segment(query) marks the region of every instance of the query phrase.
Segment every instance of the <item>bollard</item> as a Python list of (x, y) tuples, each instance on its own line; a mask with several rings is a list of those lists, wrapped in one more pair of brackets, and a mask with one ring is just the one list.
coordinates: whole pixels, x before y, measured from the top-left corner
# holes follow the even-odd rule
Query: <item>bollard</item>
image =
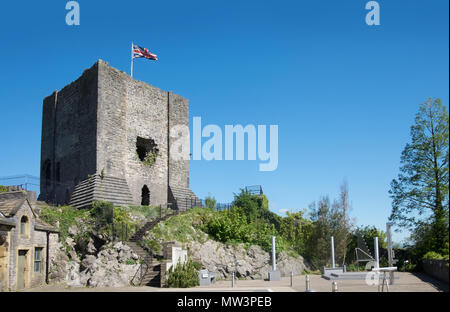
[(276, 249), (275, 240), (275, 236), (272, 236), (272, 266), (272, 271), (276, 271)]
[(306, 275), (306, 280), (305, 278), (306, 282), (306, 291), (310, 291), (310, 279), (309, 275)]
[(337, 292), (338, 290), (338, 286), (336, 281), (333, 281), (332, 284), (332, 292)]
[(233, 272), (232, 275), (232, 288), (236, 287), (235, 286), (235, 272)]
[(378, 237), (374, 237), (374, 247), (375, 263), (375, 267), (378, 268), (379, 268), (379, 254), (378, 241)]
[(290, 277), (290, 287), (293, 287), (293, 275), (294, 275), (292, 271), (291, 270)]

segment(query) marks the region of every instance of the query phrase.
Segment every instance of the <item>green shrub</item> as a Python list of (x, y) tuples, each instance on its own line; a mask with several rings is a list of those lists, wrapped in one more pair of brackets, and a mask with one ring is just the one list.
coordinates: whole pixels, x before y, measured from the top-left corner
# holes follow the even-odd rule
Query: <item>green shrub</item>
[(0, 185), (0, 193), (3, 193), (8, 191), (8, 188), (6, 186)]
[[(40, 218), (45, 222), (49, 224), (58, 228), (59, 232), (59, 239), (65, 246), (66, 242), (66, 238), (69, 237), (69, 228), (74, 225), (79, 226), (79, 221), (82, 219), (84, 226), (91, 227), (93, 222), (89, 212), (85, 210), (80, 210), (71, 206), (66, 206), (54, 207), (46, 206), (41, 208)], [(76, 242), (78, 238), (89, 239), (83, 236), (88, 236), (88, 231), (84, 231), (82, 234), (76, 235), (78, 236), (73, 238)]]
[(263, 211), (268, 211), (269, 209), (268, 204), (268, 200), (265, 195), (252, 195), (241, 188), (241, 194), (235, 194), (232, 206), (241, 208), (243, 212), (247, 217), (249, 222), (255, 220), (260, 217)]
[(215, 198), (210, 196), (207, 196), (205, 199), (205, 204), (206, 208), (213, 209), (214, 209), (216, 205), (216, 201), (217, 202)]
[(95, 201), (92, 203), (92, 207), (89, 212), (90, 212), (91, 217), (95, 218), (97, 222), (97, 223), (106, 224), (110, 224), (113, 222), (114, 214), (114, 208), (112, 203), (104, 201)]
[(143, 245), (152, 249), (152, 251), (158, 254), (162, 253), (161, 252), (162, 247), (160, 243), (159, 243), (155, 240), (151, 239), (147, 239), (145, 240)]
[(200, 270), (202, 268), (202, 264), (196, 261), (192, 261), (192, 263), (194, 267), (196, 270)]
[(172, 212), (171, 210), (166, 208), (167, 207), (153, 206), (122, 206), (121, 208), (129, 213), (130, 216), (135, 216), (142, 219), (154, 219), (160, 217), (161, 215), (163, 216)]
[(182, 265), (179, 263), (174, 270), (172, 266), (169, 270), (169, 274), (167, 282), (167, 287), (174, 288), (183, 288), (194, 287), (199, 285), (199, 280), (198, 271), (195, 267), (194, 263), (190, 259), (184, 264)]
[[(423, 256), (423, 259), (434, 260), (441, 260), (445, 258), (440, 254), (436, 252), (432, 251), (428, 252)], [(448, 260), (448, 255), (447, 258)]]
[(160, 253), (161, 249), (161, 243), (168, 241), (177, 241), (181, 243), (186, 243), (194, 240), (202, 243), (208, 237), (205, 233), (199, 230), (206, 221), (210, 219), (217, 213), (209, 209), (201, 208), (194, 208), (175, 216), (173, 216), (161, 222), (153, 228), (147, 233), (151, 239), (146, 239), (142, 242), (144, 246), (152, 248), (155, 252)]
[(287, 251), (289, 245), (285, 239), (277, 233), (275, 226), (263, 219), (256, 219), (251, 222), (249, 222), (246, 215), (242, 209), (237, 207), (234, 207), (227, 211), (217, 213), (211, 218), (207, 219), (201, 229), (211, 236), (214, 239), (221, 242), (229, 244), (242, 243), (249, 245), (258, 245), (267, 251), (271, 251), (271, 236), (277, 236), (277, 245), (276, 243), (277, 252)]
[(403, 270), (407, 272), (416, 272), (418, 270), (418, 266), (416, 264), (412, 263), (409, 263), (405, 265), (404, 266)]
[(249, 232), (249, 224), (245, 215), (235, 208), (220, 214), (215, 215), (215, 217), (210, 219), (208, 223), (203, 227), (213, 238), (217, 240), (225, 243), (234, 241), (241, 242), (245, 242), (250, 240), (251, 236), (251, 232)]

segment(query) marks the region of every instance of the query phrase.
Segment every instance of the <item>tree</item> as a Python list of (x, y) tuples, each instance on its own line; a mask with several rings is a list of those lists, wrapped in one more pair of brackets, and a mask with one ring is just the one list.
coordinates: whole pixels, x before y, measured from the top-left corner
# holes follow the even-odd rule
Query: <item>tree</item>
[(304, 214), (303, 210), (298, 212), (292, 213), (287, 212), (287, 216), (281, 220), (280, 228), (279, 233), (290, 245), (299, 255), (304, 255), (306, 251), (306, 243), (312, 230), (312, 225), (311, 221), (304, 218)]
[(341, 186), (341, 190), (340, 197), (331, 204), (328, 196), (321, 198), (318, 203), (314, 203), (310, 205), (311, 213), (311, 220), (313, 223), (313, 227), (307, 243), (306, 254), (315, 267), (319, 268), (330, 263), (331, 256), (330, 239), (332, 235), (334, 237), (335, 257), (336, 263), (344, 264), (347, 251), (347, 246), (351, 240), (351, 233), (352, 223), (349, 217), (349, 212), (350, 206), (348, 202), (348, 187), (345, 181)]
[(247, 217), (249, 223), (259, 219), (263, 219), (270, 223), (274, 225), (278, 232), (280, 228), (280, 223), (282, 218), (269, 210), (269, 202), (267, 197), (263, 194), (259, 195), (255, 195), (251, 194), (242, 188), (240, 194), (234, 194), (234, 200), (231, 206), (241, 208)]
[(349, 216), (349, 212), (351, 208), (349, 202), (349, 197), (348, 184), (346, 180), (341, 184), (340, 191), (340, 195), (338, 201), (335, 201), (334, 206), (333, 214), (334, 226), (334, 234), (337, 244), (335, 244), (335, 248), (342, 250), (342, 258), (341, 262), (343, 266), (346, 263), (347, 247), (351, 241), (351, 235), (350, 231), (353, 226)]
[(311, 220), (313, 223), (313, 227), (311, 235), (310, 235), (307, 243), (306, 256), (313, 266), (318, 269), (330, 263), (330, 238), (332, 234), (330, 223), (330, 201), (328, 196), (326, 196), (321, 198), (317, 203), (313, 202), (309, 207), (311, 216)]
[(389, 192), (393, 201), (390, 220), (395, 222), (398, 226), (413, 229), (423, 229), (430, 225), (431, 235), (426, 234), (431, 240), (429, 245), (432, 251), (440, 252), (444, 246), (448, 246), (449, 230), (448, 221), (449, 189), (449, 120), (447, 108), (443, 106), (440, 99), (429, 99), (421, 105), (415, 119), (415, 123), (411, 128), (411, 142), (406, 145), (401, 156), (401, 164), (399, 176), (391, 182), (391, 188)]
[(215, 198), (216, 197), (208, 196), (205, 199), (205, 204), (206, 208), (213, 209), (215, 208), (217, 202)]

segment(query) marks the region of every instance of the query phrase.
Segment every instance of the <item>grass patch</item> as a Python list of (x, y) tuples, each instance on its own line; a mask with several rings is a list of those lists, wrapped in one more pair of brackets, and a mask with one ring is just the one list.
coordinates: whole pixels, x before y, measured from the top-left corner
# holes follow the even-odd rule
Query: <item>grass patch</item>
[[(70, 236), (69, 232), (69, 228), (74, 225), (78, 227), (80, 226), (80, 222), (81, 223), (88, 228), (83, 230), (81, 234), (77, 236), (89, 235), (88, 234), (87, 230), (92, 227), (93, 221), (88, 210), (80, 210), (70, 206), (65, 206), (55, 207), (45, 206), (41, 208), (41, 212), (39, 217), (45, 222), (59, 229), (59, 239), (62, 244), (66, 246), (66, 239)], [(75, 237), (74, 240), (75, 240), (79, 237)]]

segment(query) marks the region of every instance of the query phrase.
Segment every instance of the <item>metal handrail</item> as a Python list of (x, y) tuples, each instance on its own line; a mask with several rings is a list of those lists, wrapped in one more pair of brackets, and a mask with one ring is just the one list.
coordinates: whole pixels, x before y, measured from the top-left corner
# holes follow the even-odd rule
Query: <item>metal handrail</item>
[[(142, 260), (142, 262), (139, 267), (135, 274), (131, 280), (131, 284), (134, 286), (141, 286), (144, 278), (148, 271), (152, 266), (153, 260), (153, 251), (150, 247), (149, 250), (149, 254), (145, 256)], [(139, 272), (139, 283), (137, 284), (135, 283), (135, 279), (138, 274)]]

